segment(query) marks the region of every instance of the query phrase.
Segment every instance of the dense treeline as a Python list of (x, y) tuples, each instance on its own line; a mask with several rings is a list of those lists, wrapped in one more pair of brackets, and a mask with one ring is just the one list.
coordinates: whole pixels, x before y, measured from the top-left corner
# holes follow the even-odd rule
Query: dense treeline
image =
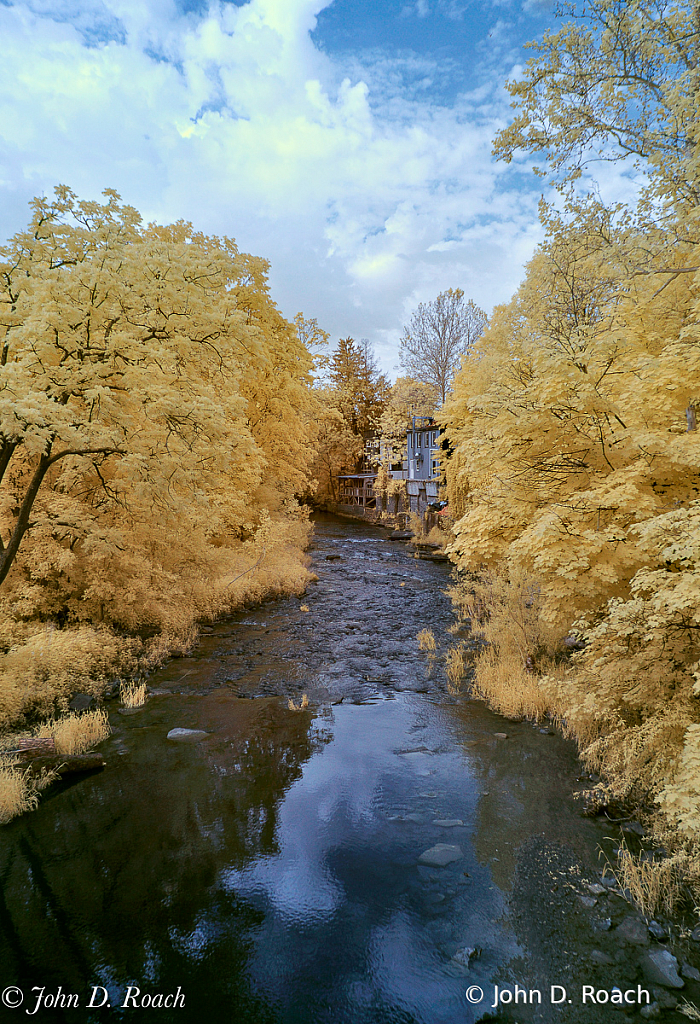
[(250, 599), (303, 590), (308, 577), (302, 553), (309, 526), (294, 497), (306, 487), (314, 451), (318, 403), (311, 388), (313, 358), (300, 336), (309, 324), (285, 322), (269, 296), (265, 261), (240, 253), (231, 239), (204, 236), (185, 223), (144, 226), (137, 213), (108, 191), (105, 204), (80, 202), (67, 188), (59, 188), (54, 199), (36, 199), (30, 226), (0, 250), (0, 583), (0, 726), (55, 707), (56, 701), (79, 689), (98, 689), (118, 672), (134, 672), (191, 641), (195, 622)]
[[(456, 452), (449, 470), (450, 501), (457, 514), (453, 554), (464, 575), (456, 596), (493, 643), (478, 658), (476, 688), (509, 714), (555, 712), (579, 740), (589, 764), (601, 774), (600, 801), (663, 811), (667, 822), (696, 837), (700, 831), (700, 447), (695, 408), (700, 407), (699, 128), (699, 8), (689, 3), (658, 4), (596, 0), (579, 6), (561, 32), (546, 36), (520, 81), (511, 85), (518, 116), (497, 140), (496, 150), (508, 160), (519, 148), (542, 154), (562, 197), (558, 208), (542, 206), (546, 238), (528, 267), (526, 279), (510, 303), (497, 309), (478, 349), (467, 356), (443, 415)], [(590, 156), (613, 160), (631, 153), (641, 159), (648, 180), (637, 201), (610, 208), (596, 194), (582, 195), (581, 177)]]

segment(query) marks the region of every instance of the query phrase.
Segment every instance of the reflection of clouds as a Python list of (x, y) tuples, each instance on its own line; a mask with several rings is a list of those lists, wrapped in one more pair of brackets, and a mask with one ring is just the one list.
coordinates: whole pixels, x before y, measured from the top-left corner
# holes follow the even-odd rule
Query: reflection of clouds
[[(305, 765), (303, 777), (290, 788), (279, 810), (276, 836), (280, 854), (259, 860), (241, 871), (230, 869), (222, 874), (222, 884), (227, 891), (255, 900), (261, 898), (282, 915), (299, 923), (332, 917), (346, 896), (326, 863), (329, 854), (340, 848), (371, 843), (373, 821), (382, 824), (384, 818), (377, 815), (377, 798), (381, 790), (383, 768), (397, 768), (393, 754), (387, 751), (386, 731), (397, 728), (396, 716), (368, 715), (369, 707), (336, 708), (337, 728), (332, 742)], [(395, 706), (391, 709), (404, 718), (404, 712)]]

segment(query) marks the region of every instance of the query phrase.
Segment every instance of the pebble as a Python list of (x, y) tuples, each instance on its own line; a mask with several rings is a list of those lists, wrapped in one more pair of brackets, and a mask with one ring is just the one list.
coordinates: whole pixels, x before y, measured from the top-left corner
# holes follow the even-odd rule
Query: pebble
[(591, 884), (587, 884), (586, 887), (590, 893), (596, 896), (602, 895), (606, 892), (606, 888), (602, 885), (598, 883)]
[(639, 963), (645, 976), (650, 983), (676, 989), (684, 987), (684, 982), (678, 974), (678, 961), (667, 949), (657, 949), (644, 955)]
[(438, 844), (423, 852), (418, 859), (418, 863), (425, 866), (434, 867), (444, 867), (458, 860), (462, 859), (463, 853), (461, 849), (458, 845), (443, 844)]
[(640, 1016), (646, 1019), (655, 1019), (659, 1017), (661, 1012), (658, 1002), (654, 1002), (643, 1006), (640, 1009)]
[(508, 734), (506, 733), (501, 732), (497, 732), (493, 734), (495, 738), (499, 739), (504, 740), (508, 738)]
[(593, 921), (593, 926), (594, 930), (599, 931), (609, 931), (612, 926), (612, 921), (610, 917)]
[(595, 963), (601, 965), (610, 965), (614, 963), (614, 959), (607, 954), (599, 950), (593, 950), (590, 955), (590, 960)]
[(189, 743), (195, 743), (199, 742), (209, 735), (206, 731), (186, 728), (174, 728), (169, 731), (166, 738), (174, 742)]
[(596, 906), (597, 900), (593, 897), (589, 896), (585, 896), (579, 895), (578, 898), (581, 904), (587, 909), (591, 909)]
[(696, 942), (700, 942), (700, 926), (698, 926), (691, 932), (691, 939)]
[(662, 941), (668, 937), (668, 932), (663, 926), (653, 919), (648, 925), (648, 931), (653, 937), (659, 941)]
[(601, 878), (601, 884), (607, 888), (613, 888), (617, 886), (617, 881), (615, 877), (603, 875)]
[(138, 713), (143, 710), (143, 706), (138, 707), (128, 708), (119, 708), (118, 711), (119, 714), (125, 716), (130, 716)]
[(683, 963), (681, 969), (681, 976), (687, 980), (700, 981), (700, 971), (687, 963)]

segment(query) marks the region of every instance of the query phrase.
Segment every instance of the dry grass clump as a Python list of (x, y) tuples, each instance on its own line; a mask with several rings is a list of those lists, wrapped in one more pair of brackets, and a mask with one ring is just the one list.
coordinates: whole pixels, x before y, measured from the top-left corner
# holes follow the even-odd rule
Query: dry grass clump
[(438, 545), (442, 550), (450, 540), (453, 539), (450, 533), (438, 526), (433, 526), (424, 539), (423, 537), (425, 543)]
[(138, 684), (135, 682), (122, 682), (120, 686), (120, 698), (124, 707), (129, 708), (133, 708), (142, 707), (146, 701), (146, 697), (147, 687), (145, 682)]
[(549, 701), (539, 684), (536, 676), (525, 669), (519, 657), (506, 652), (496, 652), (490, 647), (477, 657), (475, 665), (475, 676), (471, 691), (473, 696), (485, 700), (492, 709), (507, 718), (513, 719), (526, 718), (538, 721), (545, 717), (550, 709)]
[(57, 753), (68, 755), (84, 753), (109, 736), (111, 732), (107, 714), (103, 708), (78, 714), (72, 713), (58, 719), (52, 719), (44, 723), (37, 731), (37, 737), (52, 736), (55, 741)]
[(445, 656), (446, 672), (448, 679), (448, 692), (455, 695), (461, 691), (461, 685), (467, 670), (468, 660), (468, 653), (462, 644), (456, 647), (450, 648)]
[(295, 704), (294, 700), (291, 698), (288, 699), (288, 706), (289, 710), (296, 711), (300, 711), (305, 709), (309, 707), (309, 702), (307, 694), (303, 693), (299, 705)]
[(301, 604), (300, 607), (300, 611), (303, 612), (309, 612), (309, 606), (305, 604)]
[(541, 594), (536, 582), (522, 575), (487, 572), (480, 578), (472, 577), (461, 586), (454, 588), (451, 595), (457, 606), (461, 622), (470, 619), (473, 636), (485, 642), (485, 647), (475, 660), (475, 675), (471, 694), (485, 701), (497, 712), (509, 718), (525, 717), (540, 721), (548, 712), (552, 705), (549, 695), (539, 682), (539, 673), (553, 671), (552, 652), (556, 645), (555, 636), (540, 618)]
[(700, 1021), (700, 1011), (695, 1005), (685, 1001), (677, 1007), (678, 1012), (695, 1021)]
[(199, 637), (199, 630), (196, 624), (190, 621), (186, 621), (179, 626), (170, 626), (152, 637), (146, 642), (143, 652), (139, 659), (139, 667), (145, 672), (150, 672), (159, 668), (172, 657), (185, 657), (192, 651)]
[(0, 756), (0, 825), (6, 824), (14, 818), (28, 811), (34, 810), (37, 806), (40, 792), (56, 778), (56, 773), (44, 771), (39, 777), (31, 777), (28, 771), (17, 766), (16, 758)]
[(420, 631), (416, 637), (420, 651), (427, 652), (434, 652), (436, 649), (436, 643), (433, 631), (427, 628)]
[(658, 912), (670, 916), (681, 906), (688, 894), (688, 887), (698, 883), (700, 863), (683, 849), (672, 856), (652, 860), (639, 858), (623, 845), (618, 855), (618, 866), (614, 873), (620, 887), (645, 917), (651, 920)]
[(120, 638), (105, 627), (80, 626), (74, 629), (59, 629), (44, 627), (30, 635), (0, 658), (0, 729), (7, 729), (24, 717), (53, 715), (60, 704), (76, 692), (86, 692), (98, 696), (117, 674), (130, 675), (135, 668), (139, 641)]

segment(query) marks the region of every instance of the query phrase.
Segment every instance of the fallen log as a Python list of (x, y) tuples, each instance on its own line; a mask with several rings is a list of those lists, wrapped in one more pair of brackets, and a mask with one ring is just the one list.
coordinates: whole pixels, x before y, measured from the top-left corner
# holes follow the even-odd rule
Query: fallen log
[(12, 749), (4, 750), (0, 751), (0, 756), (14, 758), (20, 765), (29, 762), (39, 757), (52, 756), (56, 754), (56, 749), (54, 737), (37, 738), (31, 737), (17, 740), (17, 746)]
[(35, 757), (28, 763), (27, 768), (31, 776), (38, 776), (45, 770), (54, 772), (60, 776), (77, 773), (83, 773), (103, 769), (106, 765), (103, 755), (95, 752), (73, 755), (58, 755)]

